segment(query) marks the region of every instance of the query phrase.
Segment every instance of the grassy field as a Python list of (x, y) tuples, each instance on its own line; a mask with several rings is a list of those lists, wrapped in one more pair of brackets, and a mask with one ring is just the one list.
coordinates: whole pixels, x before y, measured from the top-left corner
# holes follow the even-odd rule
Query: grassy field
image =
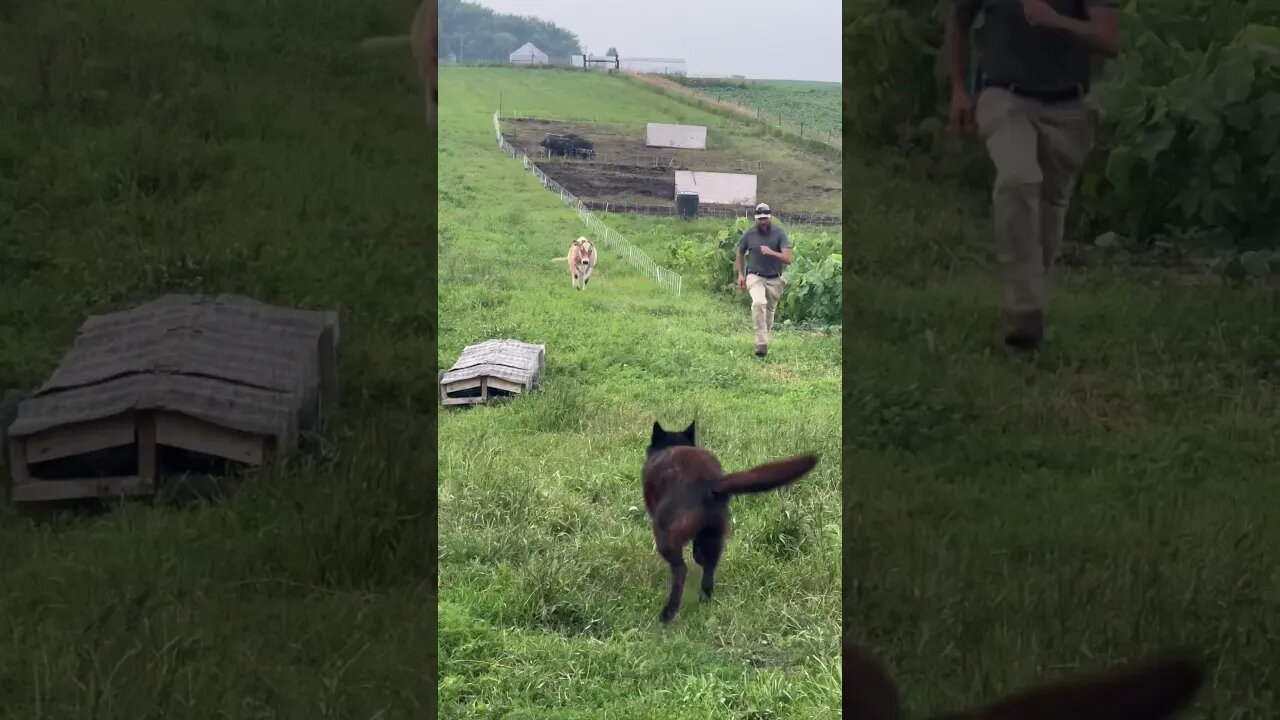
[[(699, 118), (695, 111), (620, 79), (578, 73), (442, 67), (439, 190), (440, 364), (449, 366), (466, 343), (502, 336), (547, 344), (547, 376), (544, 390), (506, 405), (447, 412), (441, 416), (439, 469), (441, 717), (672, 718), (741, 717), (831, 718), (839, 708), (839, 516), (840, 338), (782, 332), (765, 362), (752, 357), (746, 308), (691, 291), (676, 299), (603, 248), (599, 268), (586, 292), (573, 291), (564, 267), (551, 263), (584, 228), (575, 215), (496, 146), (491, 119), (498, 97), (533, 112), (599, 115), (603, 121), (631, 121), (639, 115), (676, 121)], [(714, 603), (702, 604), (690, 593), (672, 626), (656, 622), (668, 581), (668, 568), (656, 554), (641, 499), (639, 473), (651, 423), (682, 427), (696, 417), (704, 443), (732, 469), (811, 449), (824, 454), (820, 468), (787, 491), (739, 500)], [(657, 256), (660, 230), (635, 241)]]
[(1116, 267), (1086, 255), (1060, 276), (1048, 301), (1048, 346), (1034, 360), (1009, 354), (1001, 345), (987, 197), (969, 196), (929, 181), (922, 168), (864, 151), (845, 160), (846, 245), (845, 446), (845, 629), (880, 655), (900, 681), (912, 717), (989, 699), (1035, 681), (1132, 660), (1169, 647), (1199, 647), (1210, 660), (1211, 681), (1191, 718), (1273, 718), (1280, 715), (1280, 677), (1272, 670), (1280, 651), (1280, 559), (1275, 489), (1280, 470), (1276, 383), (1280, 366), (1280, 331), (1274, 287), (1229, 288), (1218, 279), (1193, 272)]
[(323, 455), (253, 478), (230, 501), (176, 510), (138, 504), (101, 516), (33, 518), (0, 504), (0, 716), (16, 718), (427, 718), (435, 679), (435, 376), (434, 206), (430, 199), (435, 161), (407, 48), (372, 57), (353, 48), (361, 37), (404, 32), (413, 4), (224, 3), (168, 0), (130, 3), (127, 13), (89, 2), (8, 4), (0, 13), (0, 97), (0, 388), (34, 389), (51, 371), (87, 313), (118, 309), (165, 291), (240, 292), (271, 302), (341, 310), (343, 404)]

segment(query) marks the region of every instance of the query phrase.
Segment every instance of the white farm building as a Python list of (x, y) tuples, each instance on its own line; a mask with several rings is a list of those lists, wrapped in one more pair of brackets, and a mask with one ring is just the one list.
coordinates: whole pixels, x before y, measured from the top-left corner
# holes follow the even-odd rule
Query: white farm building
[(509, 55), (509, 61), (513, 64), (547, 64), (549, 61), (548, 55), (537, 47), (532, 42), (527, 42)]

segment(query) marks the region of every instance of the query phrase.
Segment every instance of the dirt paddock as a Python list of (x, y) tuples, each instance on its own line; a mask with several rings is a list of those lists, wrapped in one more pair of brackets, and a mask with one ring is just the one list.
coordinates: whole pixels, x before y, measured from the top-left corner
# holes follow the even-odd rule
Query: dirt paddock
[[(502, 131), (509, 143), (526, 154), (552, 179), (582, 200), (621, 205), (674, 205), (674, 173), (676, 169), (757, 174), (759, 201), (769, 202), (778, 212), (839, 214), (841, 189), (838, 166), (832, 167), (818, 159), (799, 155), (799, 151), (763, 143), (756, 138), (731, 136), (708, 127), (708, 150), (688, 150), (646, 147), (643, 126), (623, 126), (538, 119), (504, 119)], [(549, 157), (539, 143), (548, 133), (575, 133), (593, 142), (596, 156), (591, 160)]]

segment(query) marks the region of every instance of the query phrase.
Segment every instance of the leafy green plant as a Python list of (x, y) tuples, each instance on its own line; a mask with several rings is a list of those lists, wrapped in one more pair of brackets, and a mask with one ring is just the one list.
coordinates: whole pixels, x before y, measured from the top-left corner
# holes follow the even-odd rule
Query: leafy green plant
[[(844, 95), (844, 112), (846, 131), (860, 141), (879, 144), (897, 142), (900, 138), (903, 126), (917, 123), (923, 118), (935, 115), (942, 97), (942, 84), (935, 70), (942, 37), (942, 25), (935, 20), (941, 6), (932, 0), (913, 3), (923, 7), (906, 7), (892, 0), (856, 0), (845, 16), (853, 18), (846, 23), (843, 40), (845, 73), (850, 79)], [(924, 6), (933, 6), (933, 12), (924, 11)]]
[(842, 282), (841, 271), (842, 257), (840, 253), (830, 253), (814, 259), (806, 255), (799, 255), (783, 275), (787, 285), (787, 292), (780, 306), (778, 319), (798, 323), (814, 323), (835, 324), (841, 322), (842, 304)]
[(1280, 42), (1273, 47), (1264, 41), (1271, 27), (1246, 26), (1227, 44), (1210, 43), (1203, 51), (1172, 46), (1149, 29), (1141, 31), (1133, 53), (1099, 89), (1098, 98), (1109, 115), (1100, 143), (1105, 150), (1092, 157), (1080, 187), (1090, 215), (1083, 220), (1094, 230), (1115, 229), (1136, 237), (1159, 238), (1165, 225), (1228, 229), (1240, 247), (1259, 243), (1258, 236), (1272, 229), (1280, 212)]
[[(1194, 244), (1198, 238), (1226, 236), (1236, 253), (1280, 245), (1280, 138), (1280, 6), (1266, 0), (1226, 3), (1209, 0), (1170, 0), (1158, 4), (1130, 1), (1123, 4), (1125, 49), (1119, 58), (1100, 66), (1094, 96), (1104, 112), (1097, 146), (1081, 176), (1080, 201), (1073, 206), (1072, 237), (1093, 237), (1111, 231), (1131, 238), (1139, 251), (1157, 249), (1167, 257), (1169, 244)], [(855, 138), (874, 144), (896, 144), (932, 153), (935, 173), (979, 190), (990, 182), (990, 167), (979, 143), (950, 138), (943, 125), (947, 89), (939, 63), (950, 0), (858, 0), (844, 38), (846, 73), (854, 76), (845, 98), (846, 127)]]
[[(842, 294), (841, 257), (838, 240), (827, 233), (810, 234), (801, 232), (788, 232), (789, 238), (795, 253), (795, 260), (784, 273), (787, 291), (780, 306), (777, 320), (799, 324), (835, 324), (841, 322)], [(727, 225), (709, 236), (682, 236), (667, 246), (667, 263), (693, 282), (721, 294), (732, 295), (738, 292), (733, 270), (737, 246), (742, 234), (752, 226), (748, 218), (739, 218), (731, 225)]]

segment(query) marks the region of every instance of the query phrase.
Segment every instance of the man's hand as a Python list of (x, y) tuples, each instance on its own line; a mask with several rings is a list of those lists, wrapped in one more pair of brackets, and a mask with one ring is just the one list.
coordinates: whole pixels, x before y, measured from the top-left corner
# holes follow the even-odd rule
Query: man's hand
[(1058, 13), (1044, 0), (1022, 0), (1024, 16), (1030, 26), (1050, 28), (1059, 27), (1062, 16)]
[(767, 246), (760, 246), (759, 251), (762, 255), (775, 257), (780, 256), (780, 253)]
[(737, 283), (740, 288), (745, 288), (746, 282), (745, 276), (739, 274), (737, 278)]
[(957, 87), (952, 92), (949, 108), (949, 120), (952, 130), (962, 132), (969, 132), (974, 126), (974, 99), (968, 92)]

